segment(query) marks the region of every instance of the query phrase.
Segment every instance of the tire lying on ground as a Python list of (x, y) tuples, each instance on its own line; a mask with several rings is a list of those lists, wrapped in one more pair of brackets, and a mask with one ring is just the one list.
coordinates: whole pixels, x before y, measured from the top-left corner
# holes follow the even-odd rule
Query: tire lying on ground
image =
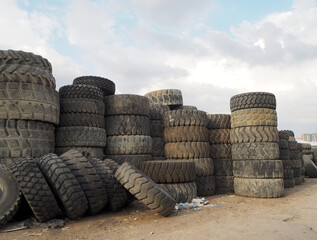
[(82, 76), (74, 79), (73, 82), (74, 85), (89, 85), (97, 87), (101, 89), (104, 95), (104, 96), (113, 95), (115, 92), (115, 86), (114, 82), (106, 78), (95, 76)]
[(305, 171), (305, 175), (309, 176), (311, 178), (317, 178), (317, 167), (311, 159), (306, 155), (303, 156), (304, 161)]
[(174, 211), (175, 206), (176, 202), (168, 193), (157, 185), (153, 181), (132, 165), (126, 162), (121, 165), (116, 172), (115, 176), (122, 185), (132, 194), (139, 200), (149, 208), (155, 211), (163, 216), (167, 216), (171, 215)]

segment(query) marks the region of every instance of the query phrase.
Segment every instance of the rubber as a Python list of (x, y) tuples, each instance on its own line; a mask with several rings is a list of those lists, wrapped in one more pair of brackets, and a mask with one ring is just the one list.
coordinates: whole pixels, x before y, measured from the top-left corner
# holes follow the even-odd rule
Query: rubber
[(268, 126), (254, 126), (250, 127), (243, 127), (232, 129), (231, 128), (230, 136), (230, 140), (232, 144), (236, 143), (257, 142), (275, 142), (277, 143), (279, 139), (278, 136), (278, 132), (276, 127)]
[(284, 172), (283, 179), (293, 179), (294, 177), (294, 171), (295, 170), (291, 169), (284, 168)]
[(185, 183), (174, 183), (162, 184), (158, 184), (159, 188), (160, 187), (170, 194), (177, 203), (183, 203), (190, 202), (195, 198), (197, 197), (197, 187), (196, 182), (189, 182)]
[(73, 149), (79, 152), (84, 156), (87, 158), (95, 158), (102, 159), (104, 158), (104, 154), (103, 149), (102, 147), (56, 147), (55, 149), (55, 153), (58, 155), (60, 155), (72, 149)]
[(186, 126), (200, 126), (207, 127), (208, 122), (207, 115), (205, 112), (197, 110), (188, 110), (184, 109), (186, 110), (174, 110), (166, 112), (164, 112), (163, 117), (164, 128), (165, 127)]
[(209, 132), (209, 143), (212, 144), (230, 144), (230, 129), (210, 129)]
[(246, 178), (268, 179), (269, 179), (283, 178), (283, 174), (284, 170), (283, 167), (283, 162), (280, 160), (242, 160), (238, 161), (234, 161), (233, 164), (233, 173), (235, 177)]
[(128, 162), (132, 164), (137, 167), (139, 167), (142, 162), (149, 161), (152, 159), (151, 156), (152, 155), (106, 155), (106, 159), (107, 158), (111, 159), (119, 165), (123, 164), (124, 162)]
[(210, 157), (214, 159), (230, 159), (232, 158), (231, 149), (231, 144), (214, 144), (210, 145)]
[(284, 168), (300, 168), (301, 166), (301, 161), (297, 159), (298, 160), (283, 160), (282, 159), (283, 163)]
[(138, 155), (151, 154), (152, 150), (152, 140), (150, 136), (140, 135), (126, 135), (122, 136), (109, 136), (107, 139), (106, 150), (106, 154), (109, 155)]
[(294, 178), (290, 179), (283, 179), (284, 183), (284, 188), (294, 188), (295, 186), (295, 182)]
[(165, 127), (164, 130), (164, 140), (166, 143), (177, 142), (208, 142), (208, 130), (206, 127), (200, 126), (177, 126), (173, 127)]
[(106, 78), (101, 77), (97, 76), (82, 76), (74, 79), (73, 82), (74, 85), (89, 85), (97, 87), (101, 89), (104, 95), (104, 96), (113, 95), (115, 92), (115, 86), (114, 82)]
[(304, 163), (305, 171), (305, 175), (311, 178), (317, 178), (317, 167), (312, 160), (308, 157), (304, 156)]
[(288, 140), (283, 139), (279, 139), (279, 148), (282, 149), (288, 149), (289, 148), (288, 141)]
[(278, 130), (279, 136), (280, 139), (291, 140), (288, 138), (293, 137), (295, 136), (293, 131), (289, 130), (280, 130), (279, 132)]
[(232, 159), (213, 159), (214, 167), (214, 175), (217, 176), (233, 176), (233, 163)]
[(246, 160), (250, 159), (255, 160), (276, 160), (280, 159), (279, 145), (277, 143), (267, 142), (256, 142), (254, 143), (243, 143), (233, 144), (231, 148), (232, 155), (232, 159), (237, 160)]
[(197, 196), (200, 197), (210, 196), (214, 195), (216, 191), (215, 178), (214, 176), (197, 176), (196, 178), (197, 192)]
[(180, 90), (176, 89), (161, 89), (163, 90), (158, 90), (150, 92), (144, 95), (146, 97), (152, 102), (155, 103), (160, 103), (171, 107), (175, 107), (182, 106), (183, 104), (183, 100), (182, 93)]
[(100, 101), (92, 99), (61, 99), (60, 104), (60, 110), (61, 114), (64, 113), (85, 113), (96, 114), (104, 116), (105, 112), (105, 106), (103, 101)]
[(302, 177), (301, 176), (299, 177), (294, 177), (295, 186), (296, 185), (301, 185), (302, 183)]
[(289, 140), (288, 142), (289, 148), (289, 150), (297, 150), (297, 141), (293, 140)]
[(167, 216), (171, 215), (174, 211), (175, 206), (176, 202), (168, 193), (157, 185), (153, 181), (132, 165), (126, 162), (121, 165), (116, 172), (115, 176), (120, 183), (133, 195), (140, 201), (148, 207), (163, 216)]
[(241, 109), (260, 108), (267, 108), (275, 110), (276, 108), (276, 99), (274, 95), (275, 94), (264, 92), (249, 92), (247, 93), (243, 93), (236, 95), (232, 96), (230, 100), (230, 108), (231, 112), (233, 112)]
[(234, 177), (232, 176), (215, 176), (216, 190), (216, 192), (221, 193), (231, 192), (233, 191), (234, 181)]
[(101, 128), (105, 128), (105, 120), (103, 115), (87, 113), (62, 113), (60, 116), (60, 122), (59, 126), (62, 127), (81, 126), (92, 127)]
[(285, 160), (290, 160), (290, 150), (288, 149), (281, 149), (279, 150), (280, 154), (280, 158), (278, 159)]
[(231, 115), (229, 114), (208, 114), (208, 129), (230, 129), (231, 127)]
[(157, 137), (152, 137), (152, 151), (151, 153), (152, 157), (165, 157), (164, 153), (164, 149), (165, 143), (163, 138)]
[(170, 159), (174, 159), (176, 158), (181, 159), (202, 158), (206, 158), (210, 157), (210, 146), (208, 142), (178, 142), (176, 143), (166, 143), (165, 146), (165, 150), (164, 148), (166, 158)]
[(150, 120), (150, 136), (153, 137), (158, 137), (163, 138), (164, 134), (164, 129), (163, 120)]
[(209, 158), (194, 158), (192, 159), (167, 159), (167, 161), (185, 161), (194, 162), (195, 164), (196, 177), (197, 176), (207, 176), (214, 175), (214, 166), (213, 159)]
[(60, 97), (61, 101), (63, 99), (93, 99), (101, 101), (103, 101), (103, 92), (98, 88), (93, 86), (87, 85), (67, 85), (65, 86), (64, 86), (59, 89)]
[(170, 110), (168, 106), (158, 103), (154, 103), (150, 101), (149, 108), (149, 118), (152, 120), (163, 120), (163, 116), (164, 112), (168, 111)]

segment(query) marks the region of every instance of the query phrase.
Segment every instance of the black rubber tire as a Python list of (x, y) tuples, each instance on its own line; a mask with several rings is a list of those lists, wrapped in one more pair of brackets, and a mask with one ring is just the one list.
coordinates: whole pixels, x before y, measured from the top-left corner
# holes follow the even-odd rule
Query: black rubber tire
[(230, 144), (230, 129), (210, 129), (209, 132), (209, 143), (212, 144)]
[(284, 188), (294, 188), (295, 186), (295, 182), (294, 178), (290, 179), (283, 179), (284, 183)]
[(195, 164), (196, 177), (197, 176), (207, 176), (214, 175), (214, 166), (213, 159), (209, 158), (195, 158), (193, 159), (166, 159), (169, 161), (187, 161), (194, 162)]
[(191, 182), (195, 181), (196, 175), (195, 166), (195, 162), (184, 161), (180, 161), (149, 161), (141, 163), (139, 169), (156, 183), (160, 183), (164, 184), (169, 183), (184, 183)]
[(64, 113), (60, 114), (60, 122), (59, 127), (63, 127), (80, 126), (92, 127), (101, 128), (105, 128), (105, 120), (103, 115), (87, 113)]
[(163, 117), (164, 128), (165, 127), (186, 126), (200, 126), (207, 127), (208, 121), (207, 115), (206, 112), (197, 110), (171, 110), (173, 111), (164, 112)]
[(277, 143), (267, 142), (256, 142), (254, 143), (243, 143), (233, 144), (231, 149), (232, 155), (232, 159), (237, 160), (278, 160), (280, 155), (279, 154), (279, 147)]
[(168, 106), (162, 104), (156, 103), (154, 103), (150, 101), (149, 108), (149, 118), (152, 120), (163, 120), (163, 116), (164, 112), (168, 111), (170, 110)]
[(213, 159), (230, 159), (232, 158), (231, 149), (231, 144), (214, 144), (210, 145), (210, 153), (211, 151), (210, 157)]
[(49, 87), (37, 84), (24, 83), (20, 82), (0, 82), (0, 119), (10, 119), (31, 120), (35, 120), (47, 122), (55, 124), (59, 124), (59, 114), (60, 110), (59, 101), (59, 96), (57, 92), (53, 89)]
[(247, 109), (243, 109), (232, 112), (231, 117), (231, 128), (243, 127), (252, 126), (272, 126), (277, 127), (277, 113), (275, 110), (266, 108), (251, 108)]
[(176, 126), (174, 127), (165, 127), (164, 130), (164, 140), (166, 143), (177, 142), (208, 142), (208, 136), (209, 136), (207, 128), (202, 126)]
[(60, 97), (61, 100), (68, 99), (93, 99), (101, 101), (103, 101), (103, 93), (101, 89), (93, 86), (87, 85), (67, 85), (65, 86), (64, 86), (59, 89)]
[(235, 177), (234, 180), (234, 190), (236, 195), (244, 196), (248, 197), (269, 198), (274, 198), (281, 197), (283, 194), (284, 188), (284, 184), (283, 179), (259, 179), (243, 178), (239, 178)]
[(290, 169), (284, 168), (284, 173), (283, 177), (284, 181), (286, 179), (293, 179), (294, 177), (294, 170), (289, 168)]
[(301, 161), (299, 160), (283, 160), (282, 159), (284, 168), (300, 168), (301, 166)]
[(197, 196), (200, 197), (210, 196), (214, 195), (216, 191), (215, 178), (214, 176), (197, 176), (196, 178), (197, 192)]
[(88, 210), (91, 215), (95, 214), (102, 210), (106, 206), (108, 199), (106, 190), (99, 176), (96, 171), (90, 163), (82, 154), (75, 150), (70, 150), (65, 153), (60, 156), (60, 157), (71, 171), (78, 181), (85, 194), (88, 201)]
[(153, 139), (153, 137), (158, 137), (163, 138), (164, 134), (164, 129), (163, 120), (150, 120), (150, 135)]
[(283, 139), (279, 139), (279, 148), (282, 149), (288, 149), (289, 148), (288, 141), (288, 140)]
[(198, 110), (196, 106), (187, 105), (184, 105), (176, 107), (176, 109), (180, 109), (193, 110)]
[(197, 197), (197, 187), (196, 182), (188, 182), (186, 183), (176, 183), (162, 184), (158, 184), (159, 188), (160, 187), (170, 194), (172, 197), (177, 203), (181, 203), (190, 202), (195, 198)]
[(88, 209), (88, 202), (86, 198), (85, 194), (78, 181), (71, 171), (64, 162), (64, 161), (54, 154), (47, 154), (38, 160), (38, 164), (40, 169), (48, 183), (55, 196), (63, 210), (66, 214), (69, 219), (77, 219), (81, 217)]
[(171, 159), (176, 159), (174, 158), (181, 159), (202, 158), (206, 158), (210, 157), (210, 146), (208, 142), (178, 142), (174, 143), (166, 143), (165, 146), (164, 150), (166, 158)]
[(244, 93), (233, 96), (230, 100), (230, 108), (231, 112), (233, 112), (241, 109), (258, 108), (267, 108), (275, 110), (276, 108), (276, 99), (274, 95), (275, 94), (264, 92), (247, 92), (249, 93)]
[(103, 101), (100, 101), (92, 99), (61, 99), (60, 104), (60, 110), (61, 114), (66, 113), (85, 113), (96, 114), (104, 116), (105, 112), (105, 106)]
[(299, 160), (299, 151), (297, 150), (292, 150), (288, 151), (290, 152), (290, 160)]
[(62, 213), (54, 196), (47, 182), (39, 168), (36, 163), (32, 158), (22, 158), (17, 160), (10, 166), (10, 170), (14, 175), (24, 196), (36, 218), (38, 221), (43, 222), (54, 218)]
[(109, 155), (136, 155), (151, 154), (152, 150), (152, 140), (150, 136), (140, 135), (125, 135), (121, 136), (109, 136), (107, 139), (106, 150), (106, 154)]
[(280, 150), (280, 155), (279, 159), (284, 160), (290, 160), (290, 150), (288, 149), (280, 149), (279, 152)]
[(283, 178), (283, 162), (280, 160), (241, 160), (239, 161), (233, 161), (233, 173), (235, 177), (244, 178), (270, 179)]
[(254, 126), (250, 127), (243, 127), (232, 129), (231, 128), (230, 136), (230, 140), (232, 144), (238, 143), (257, 142), (275, 142), (277, 143), (279, 139), (278, 134), (277, 128), (276, 127), (268, 126)]
[(217, 176), (233, 176), (233, 163), (232, 159), (213, 159), (214, 167), (214, 175)]
[(297, 141), (291, 140), (288, 141), (289, 149), (290, 150), (297, 150)]
[(280, 139), (289, 140), (290, 137), (294, 137), (294, 132), (290, 130), (280, 130), (279, 132), (278, 130), (279, 136)]
[(103, 149), (102, 147), (56, 147), (55, 149), (55, 153), (58, 155), (60, 155), (72, 149), (73, 149), (79, 152), (84, 156), (87, 158), (95, 158), (102, 159), (104, 158), (104, 154)]
[(176, 202), (166, 191), (161, 188), (149, 178), (136, 168), (132, 165), (126, 162), (121, 165), (116, 172), (115, 176), (120, 183), (133, 195), (140, 201), (148, 207), (163, 216), (167, 216), (171, 215), (174, 211), (175, 206)]
[(0, 190), (1, 188), (0, 197), (0, 227), (4, 225), (14, 217), (16, 213), (19, 208), (21, 200), (21, 194), (18, 183), (17, 182), (14, 176), (9, 171), (6, 166), (0, 164)]
[(163, 138), (157, 137), (152, 137), (152, 154), (151, 152), (152, 157), (165, 157), (164, 153), (164, 149), (165, 143)]
[(299, 177), (294, 177), (295, 186), (296, 185), (301, 185), (302, 183), (302, 177), (301, 176)]
[(124, 162), (128, 162), (137, 167), (138, 168), (141, 163), (146, 161), (150, 161), (152, 159), (151, 156), (152, 155), (108, 155), (105, 157), (111, 159), (119, 165), (123, 164)]
[(231, 127), (231, 118), (230, 114), (209, 114), (207, 115), (208, 119), (208, 129), (230, 129)]
[(32, 157), (40, 157), (44, 155), (49, 153), (54, 152), (54, 128), (52, 124), (35, 121), (17, 120), (0, 120), (0, 130), (1, 134), (0, 143), (0, 159), (5, 158), (14, 158), (31, 156)]
[(297, 168), (293, 168), (294, 174), (294, 179), (296, 177), (300, 177), (301, 175), (301, 167), (295, 167)]
[(56, 133), (55, 139), (57, 148), (58, 147), (102, 147), (106, 146), (106, 141), (107, 141), (105, 129), (101, 128), (89, 127), (76, 126), (74, 127), (62, 127), (56, 128), (55, 134)]
[(232, 176), (215, 176), (216, 192), (221, 194), (226, 193), (233, 192), (234, 181), (234, 177)]
[(182, 106), (183, 104), (183, 100), (182, 93), (180, 90), (176, 89), (161, 89), (163, 90), (158, 90), (150, 92), (144, 95), (146, 97), (152, 102), (155, 103), (160, 103), (171, 107), (175, 107)]
[(150, 122), (149, 117), (145, 116), (131, 115), (113, 115), (111, 116), (106, 116), (105, 120), (106, 130), (108, 136), (129, 135), (150, 135)]
[(104, 96), (113, 95), (115, 92), (115, 86), (114, 82), (106, 78), (95, 76), (82, 76), (74, 79), (73, 82), (74, 85), (89, 85), (97, 87), (101, 89), (104, 95)]
[(138, 95), (128, 94), (120, 94), (116, 95), (108, 96), (104, 98), (105, 106), (105, 112), (106, 116), (113, 115), (138, 115), (145, 116), (149, 117), (149, 101), (146, 97)]

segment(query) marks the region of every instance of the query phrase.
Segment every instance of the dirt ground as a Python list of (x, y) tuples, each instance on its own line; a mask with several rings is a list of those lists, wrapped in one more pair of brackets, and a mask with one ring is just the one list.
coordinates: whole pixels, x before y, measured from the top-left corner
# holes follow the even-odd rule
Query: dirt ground
[[(72, 240), (111, 240), (136, 239), (140, 240), (163, 239), (179, 239), (183, 240), (192, 239), (215, 239), (220, 240), (224, 239), (263, 240), (317, 240), (317, 179), (306, 179), (305, 183), (292, 189), (286, 189), (284, 197), (277, 199), (261, 199), (249, 198), (232, 195), (218, 195), (206, 198), (211, 202), (197, 212), (192, 209), (180, 210), (173, 216), (166, 218), (160, 216), (142, 206), (139, 202), (134, 203), (129, 207), (117, 213), (104, 213), (91, 217), (85, 217), (78, 221), (68, 221), (64, 227), (59, 229), (46, 229), (38, 228), (26, 229), (9, 233), (0, 233), (0, 240), (36, 240), (51, 240), (55, 239)], [(216, 209), (211, 205), (222, 206)]]

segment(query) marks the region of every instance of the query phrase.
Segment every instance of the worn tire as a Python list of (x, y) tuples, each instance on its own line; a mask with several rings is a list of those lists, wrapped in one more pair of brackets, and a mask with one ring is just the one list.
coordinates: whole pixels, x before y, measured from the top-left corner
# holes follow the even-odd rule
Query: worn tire
[(66, 113), (83, 113), (96, 114), (104, 116), (105, 112), (105, 106), (103, 101), (100, 101), (92, 99), (61, 99), (60, 104), (60, 110), (61, 114)]
[(73, 149), (79, 152), (84, 156), (87, 158), (95, 158), (102, 159), (104, 158), (104, 154), (103, 149), (102, 147), (56, 147), (55, 149), (55, 153), (58, 155), (60, 155), (72, 149)]
[(297, 141), (295, 140), (290, 140), (288, 141), (289, 149), (290, 150), (297, 150)]
[(160, 103), (171, 107), (175, 107), (182, 106), (183, 104), (183, 100), (182, 93), (180, 90), (176, 89), (165, 89), (161, 90), (158, 90), (150, 92), (144, 95), (146, 97), (152, 102), (155, 103)]
[(294, 188), (295, 186), (295, 182), (294, 178), (290, 179), (283, 179), (284, 183), (284, 188)]
[(68, 99), (94, 99), (99, 101), (103, 101), (103, 92), (98, 88), (93, 86), (87, 85), (67, 85), (65, 86), (64, 86), (59, 89), (60, 97), (61, 100)]
[(277, 132), (279, 133), (279, 138), (282, 139), (287, 140), (291, 140), (288, 138), (293, 137), (295, 136), (293, 131), (289, 130), (281, 130)]
[(191, 202), (192, 200), (193, 199), (197, 197), (197, 187), (196, 182), (188, 182), (184, 183), (174, 183), (162, 184), (158, 184), (158, 186), (165, 190), (165, 191), (169, 193), (176, 202), (179, 203)]
[(60, 122), (59, 127), (63, 127), (80, 126), (92, 127), (101, 128), (105, 128), (105, 120), (103, 115), (94, 114), (88, 113), (62, 113), (60, 116)]
[(275, 94), (264, 92), (247, 92), (249, 93), (244, 93), (233, 96), (230, 100), (230, 108), (231, 112), (233, 112), (241, 109), (260, 108), (266, 108), (275, 110), (276, 108), (276, 99), (274, 95)]
[(206, 127), (200, 126), (177, 126), (173, 127), (168, 127), (164, 128), (164, 140), (166, 143), (177, 142), (208, 142), (208, 130)]
[(210, 129), (209, 132), (209, 143), (212, 144), (230, 144), (230, 129)]
[(231, 115), (229, 114), (208, 114), (208, 126), (207, 124), (208, 129), (230, 129), (231, 127)]
[(152, 157), (165, 157), (164, 153), (164, 149), (165, 143), (163, 138), (157, 137), (152, 137), (152, 154), (151, 152)]
[(272, 126), (277, 127), (277, 113), (275, 110), (266, 108), (252, 108), (248, 109), (243, 109), (232, 112), (231, 117), (231, 128), (243, 127), (252, 126)]
[(138, 168), (142, 162), (150, 161), (152, 159), (151, 156), (152, 155), (107, 155), (106, 158), (111, 159), (119, 165), (121, 165), (125, 162), (128, 162), (133, 165), (137, 167)]
[(101, 89), (104, 95), (104, 96), (113, 95), (115, 92), (115, 86), (114, 82), (106, 78), (95, 76), (82, 76), (74, 79), (73, 82), (74, 85), (89, 85), (97, 87)]
[(288, 149), (279, 149), (280, 155), (279, 159), (284, 160), (290, 160), (290, 150)]
[(214, 175), (217, 176), (233, 176), (233, 163), (232, 159), (213, 159), (214, 167)]
[(276, 160), (280, 159), (279, 156), (280, 156), (279, 147), (277, 143), (267, 142), (257, 142), (253, 143), (244, 143), (232, 144), (231, 153), (232, 151), (232, 159), (237, 160)]
[(195, 158), (193, 159), (166, 159), (169, 161), (185, 161), (194, 162), (195, 164), (196, 177), (197, 176), (207, 176), (214, 175), (214, 166), (213, 159), (209, 158)]
[(233, 192), (234, 181), (234, 177), (232, 176), (215, 176), (216, 190), (217, 193), (222, 193), (220, 194), (226, 193)]
[(275, 142), (277, 143), (279, 139), (278, 134), (277, 128), (276, 127), (268, 126), (254, 126), (250, 127), (243, 127), (232, 129), (231, 128), (230, 137), (231, 144), (239, 143), (256, 142)]
[(168, 111), (170, 110), (168, 106), (158, 103), (154, 103), (150, 101), (149, 108), (149, 118), (152, 120), (163, 120), (163, 116), (164, 112)]
[(176, 159), (174, 158), (181, 159), (202, 158), (206, 158), (210, 157), (210, 146), (208, 142), (179, 142), (175, 143), (166, 143), (165, 146), (164, 150), (166, 158), (171, 159)]
[(299, 177), (294, 177), (295, 186), (296, 185), (301, 185), (302, 183), (302, 177), (301, 176)]
[(214, 176), (197, 176), (196, 178), (197, 192), (197, 196), (199, 197), (210, 196), (214, 195), (216, 191), (215, 178)]
[(150, 135), (153, 139), (153, 137), (158, 137), (163, 138), (164, 136), (164, 129), (163, 120), (150, 120)]
[(284, 168), (300, 168), (301, 166), (301, 161), (299, 160), (283, 160), (282, 159)]
[(289, 148), (288, 141), (288, 140), (283, 139), (279, 139), (279, 148), (282, 149), (288, 149)]
[(289, 168), (290, 169), (284, 168), (284, 173), (283, 177), (284, 181), (286, 179), (293, 179), (294, 177), (294, 170)]
[(164, 128), (165, 127), (186, 126), (200, 126), (207, 127), (208, 121), (207, 115), (206, 112), (198, 110), (171, 110), (173, 111), (164, 112), (163, 117)]
[(214, 159), (230, 159), (232, 158), (231, 149), (231, 144), (214, 144), (210, 145), (210, 153), (211, 151), (210, 157)]
[(233, 161), (233, 173), (235, 177), (244, 178), (270, 179), (283, 178), (283, 162), (280, 160), (241, 160), (239, 161)]
[(152, 150), (152, 140), (150, 136), (140, 135), (126, 135), (122, 136), (109, 136), (107, 139), (106, 150), (106, 154), (111, 155), (136, 155), (151, 154)]

